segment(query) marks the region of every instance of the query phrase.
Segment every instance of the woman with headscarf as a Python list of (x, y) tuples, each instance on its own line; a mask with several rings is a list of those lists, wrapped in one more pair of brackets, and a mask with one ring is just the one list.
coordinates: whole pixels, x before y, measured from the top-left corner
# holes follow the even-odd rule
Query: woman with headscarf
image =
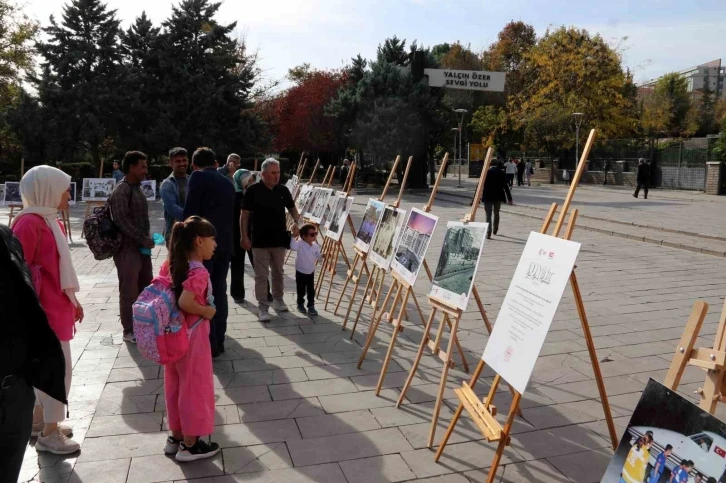
[[(70, 196), (70, 176), (55, 168), (48, 166), (37, 166), (28, 171), (20, 181), (20, 190), (24, 208), (13, 221), (11, 229), (22, 246), (25, 260), (29, 268), (39, 300), (47, 316), (49, 324), (60, 342), (65, 360), (65, 387), (67, 396), (71, 384), (72, 362), (69, 344), (75, 333), (75, 323), (83, 320), (83, 308), (75, 296), (80, 287), (72, 262), (70, 251), (63, 228), (57, 218), (58, 210), (67, 209)], [(79, 450), (80, 445), (71, 439), (72, 431), (70, 427), (60, 424), (66, 417), (65, 405), (36, 388), (36, 404), (33, 421), (33, 434), (38, 436), (35, 450), (61, 454), (70, 454)]]

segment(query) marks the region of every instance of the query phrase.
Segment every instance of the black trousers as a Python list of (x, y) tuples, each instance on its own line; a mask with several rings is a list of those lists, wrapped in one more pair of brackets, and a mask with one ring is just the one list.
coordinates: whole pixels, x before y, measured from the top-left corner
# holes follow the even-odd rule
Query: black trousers
[(491, 235), (493, 227), (495, 235), (498, 231), (499, 225), (499, 217), (502, 201), (485, 201), (484, 203), (485, 207), (486, 221), (488, 224), (487, 235)]
[(639, 182), (638, 181), (637, 186), (633, 196), (638, 197), (641, 187), (644, 191), (644, 195), (646, 199), (647, 198), (649, 189), (649, 183), (650, 182), (647, 181), (643, 182)]
[(0, 482), (16, 482), (20, 472), (26, 448), (31, 435), (35, 397), (33, 389), (23, 378), (19, 378), (8, 388), (0, 391), (0, 445)]
[(216, 252), (210, 260), (203, 262), (209, 273), (216, 310), (215, 316), (210, 322), (210, 342), (212, 351), (221, 350), (224, 340), (226, 332), (228, 313), (227, 286), (226, 280), (230, 265), (230, 255), (223, 252)]
[(307, 293), (308, 307), (314, 307), (315, 303), (314, 273), (306, 274), (296, 271), (295, 280), (296, 278), (297, 296), (297, 304), (300, 305), (304, 304), (305, 300), (305, 296)]
[(523, 170), (521, 171), (518, 170), (517, 175), (517, 186), (523, 186), (524, 184), (524, 172)]
[(515, 175), (514, 173), (507, 173), (506, 176), (507, 182), (511, 188), (512, 187), (513, 187)]

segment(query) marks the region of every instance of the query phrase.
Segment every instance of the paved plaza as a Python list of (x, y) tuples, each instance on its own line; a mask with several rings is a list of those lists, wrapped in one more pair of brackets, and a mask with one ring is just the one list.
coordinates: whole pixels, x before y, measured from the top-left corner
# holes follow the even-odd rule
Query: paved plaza
[[(317, 302), (320, 316), (312, 320), (292, 310), (266, 324), (257, 321), (251, 267), (246, 267), (247, 304), (231, 303), (225, 354), (214, 361), (216, 396), (216, 440), (224, 450), (211, 460), (180, 464), (162, 452), (167, 433), (161, 367), (144, 360), (134, 346), (121, 341), (116, 273), (112, 261), (95, 261), (79, 237), (84, 204), (73, 207), (73, 256), (78, 273), (86, 316), (71, 344), (74, 362), (69, 421), (83, 450), (70, 458), (35, 452), (33, 440), (28, 447), (20, 481), (61, 483), (240, 482), (340, 482), (357, 483), (414, 481), (461, 483), (483, 481), (494, 450), (468, 418), (463, 416), (438, 465), (425, 443), (442, 364), (427, 351), (401, 409), (394, 408), (422, 335), (422, 323), (411, 303), (380, 397), (373, 393), (392, 329), (383, 322), (362, 369), (355, 368), (369, 327), (370, 310), (366, 307), (355, 334), (340, 329), (351, 290), (347, 289), (338, 315), (332, 314), (344, 280), (344, 265), (340, 264), (326, 311), (323, 298)], [(618, 433), (622, 433), (649, 377), (663, 379), (694, 301), (700, 297), (711, 305), (698, 345), (711, 347), (726, 291), (726, 199), (693, 192), (652, 191), (648, 200), (634, 200), (630, 191), (585, 185), (578, 190), (573, 207), (582, 210), (573, 239), (583, 244), (576, 268)], [(541, 353), (498, 474), (501, 482), (599, 482), (613, 452), (573, 297), (568, 286)], [(530, 230), (538, 230), (550, 203), (564, 200), (565, 186), (514, 187), (515, 205), (503, 207), (500, 233), (486, 243), (475, 281), (490, 319), (494, 322)], [(475, 183), (466, 179), (462, 189), (451, 176), (445, 180), (432, 212), (441, 217), (426, 258), (433, 269), (443, 241), (445, 222), (465, 216)], [(487, 332), (473, 300), (462, 320), (459, 337), (471, 367), (477, 364), (487, 342)], [(458, 364), (450, 374), (436, 439), (438, 443), (458, 402), (453, 390), (469, 377)], [(692, 400), (706, 373), (689, 366), (679, 391)], [(414, 289), (426, 317), (430, 284), (423, 270)], [(294, 254), (286, 266), (286, 303), (294, 308)], [(428, 192), (406, 194), (401, 208), (423, 207)], [(357, 226), (369, 195), (357, 193), (352, 216)], [(163, 221), (160, 201), (152, 204), (152, 227), (159, 232)], [(484, 397), (494, 375), (486, 369), (475, 392)], [(510, 396), (504, 389), (494, 403), (505, 414)], [(163, 247), (153, 251), (155, 272), (167, 254)], [(346, 227), (343, 239), (350, 259), (353, 255), (351, 234)], [(7, 209), (1, 209), (1, 222), (7, 222)], [(483, 206), (476, 217), (484, 222)], [(393, 186), (388, 201), (396, 199)]]

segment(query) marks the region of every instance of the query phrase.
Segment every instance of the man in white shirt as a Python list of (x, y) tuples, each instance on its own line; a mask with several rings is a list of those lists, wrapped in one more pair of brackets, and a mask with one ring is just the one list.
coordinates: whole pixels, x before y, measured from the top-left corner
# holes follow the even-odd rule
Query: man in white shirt
[(510, 188), (512, 189), (515, 176), (517, 172), (517, 168), (511, 157), (505, 164), (507, 182)]

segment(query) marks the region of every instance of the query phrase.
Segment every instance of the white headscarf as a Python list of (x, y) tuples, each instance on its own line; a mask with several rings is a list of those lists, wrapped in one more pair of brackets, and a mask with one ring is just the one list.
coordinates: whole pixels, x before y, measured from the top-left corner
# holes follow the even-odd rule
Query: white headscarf
[(57, 220), (58, 208), (64, 193), (69, 189), (71, 177), (59, 169), (44, 165), (31, 168), (20, 181), (20, 191), (24, 209), (13, 219), (13, 225), (24, 215), (33, 214), (41, 216), (52, 231), (59, 255), (60, 283), (62, 289), (76, 307), (78, 303), (75, 294), (81, 289), (73, 266), (69, 246)]

